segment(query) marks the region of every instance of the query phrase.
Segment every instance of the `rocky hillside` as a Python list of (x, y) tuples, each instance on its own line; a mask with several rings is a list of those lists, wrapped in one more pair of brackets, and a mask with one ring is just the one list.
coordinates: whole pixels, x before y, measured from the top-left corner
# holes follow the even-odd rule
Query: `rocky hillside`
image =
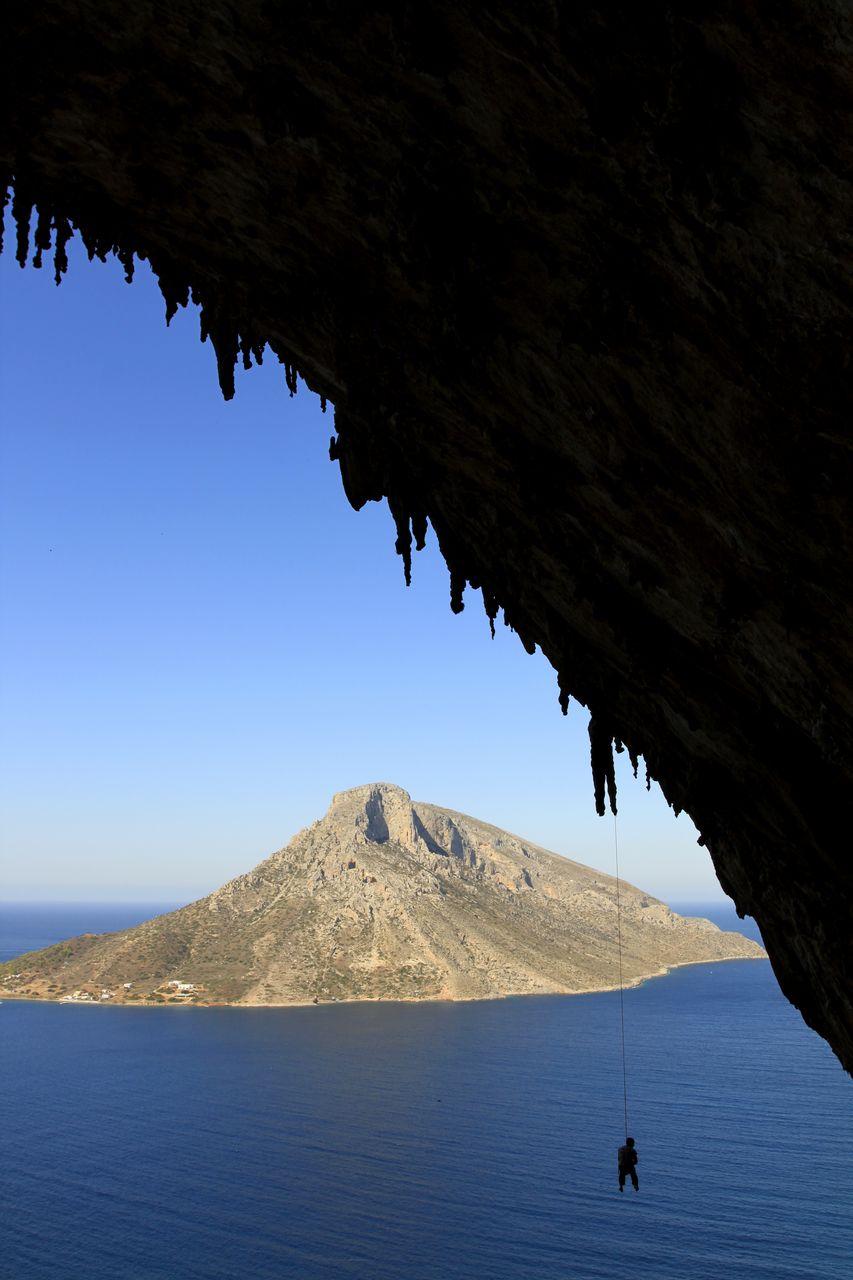
[[(396, 785), (373, 784), (336, 794), (325, 817), (298, 834), (288, 846), (202, 900), (124, 932), (105, 935), (84, 935), (0, 966), (0, 988), (5, 995), (123, 1001), (193, 1000), (203, 1003), (281, 1004), (361, 999), (462, 999), (549, 992), (570, 993), (609, 988), (618, 983), (616, 882), (608, 876), (551, 853), (481, 821), (430, 804), (416, 803)], [(621, 890), (621, 925), (624, 979), (629, 984), (678, 964), (765, 956), (760, 946), (738, 934), (722, 932), (706, 920), (681, 918), (651, 896), (623, 883)]]

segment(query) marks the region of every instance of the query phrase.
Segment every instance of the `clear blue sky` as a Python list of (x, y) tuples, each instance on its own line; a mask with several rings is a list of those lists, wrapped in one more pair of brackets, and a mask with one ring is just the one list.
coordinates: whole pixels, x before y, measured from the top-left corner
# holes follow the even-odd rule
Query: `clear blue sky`
[[(51, 268), (20, 270), (7, 241), (0, 263), (2, 414), (0, 492), (2, 739), (0, 751), (4, 896), (8, 899), (191, 900), (249, 868), (325, 811), (332, 792), (372, 780), (395, 781), (420, 799), (466, 811), (556, 851), (613, 872), (613, 826), (594, 815), (584, 710), (573, 703), (567, 720), (559, 712), (554, 674), (543, 655), (527, 656), (516, 637), (501, 625), (493, 642), (479, 595), (468, 591), (462, 616), (449, 612), (447, 572), (433, 544), (415, 558), (413, 587), (406, 589), (386, 506), (352, 512), (327, 452), (334, 421), (302, 384), (295, 400), (288, 397), (282, 368), (273, 361), (238, 377), (235, 400), (221, 401), (211, 347), (199, 343), (197, 315), (183, 311), (166, 330), (162, 300), (144, 263), (128, 287), (116, 262), (89, 264), (76, 241), (70, 247), (71, 271), (57, 289)], [(625, 878), (668, 900), (716, 900), (723, 895), (689, 819), (674, 819), (656, 788), (649, 795), (623, 766), (620, 781), (619, 851)]]

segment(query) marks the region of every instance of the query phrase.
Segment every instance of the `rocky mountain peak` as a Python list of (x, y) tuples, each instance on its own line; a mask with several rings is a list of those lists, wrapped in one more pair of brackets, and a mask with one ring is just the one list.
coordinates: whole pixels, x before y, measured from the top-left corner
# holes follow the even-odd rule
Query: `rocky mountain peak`
[(118, 935), (86, 936), (15, 962), (17, 978), (8, 977), (5, 993), (43, 994), (73, 984), (72, 991), (109, 989), (116, 999), (183, 999), (174, 990), (192, 992), (198, 1001), (260, 1004), (353, 999), (481, 998), (510, 994), (572, 992), (613, 987), (621, 972), (629, 984), (679, 963), (764, 955), (757, 945), (735, 934), (723, 934), (708, 922), (684, 919), (631, 885), (621, 885), (621, 967), (618, 953), (615, 881), (602, 873), (551, 853), (481, 820), (415, 800), (398, 785), (374, 782), (335, 794), (325, 816), (295, 836), (288, 846), (198, 902)]
[(374, 783), (356, 787), (336, 794), (323, 821), (345, 838), (360, 837), (368, 843), (383, 844), (391, 841), (412, 852), (417, 852), (418, 835), (416, 831), (414, 810), (410, 795), (400, 787), (389, 783)]

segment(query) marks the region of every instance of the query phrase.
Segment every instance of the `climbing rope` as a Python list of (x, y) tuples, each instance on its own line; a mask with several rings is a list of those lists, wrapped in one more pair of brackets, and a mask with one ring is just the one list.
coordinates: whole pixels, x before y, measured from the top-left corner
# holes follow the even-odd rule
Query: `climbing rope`
[(621, 921), (621, 904), (618, 841), (617, 819), (615, 811), (613, 815), (614, 831), (614, 842), (617, 915), (617, 930), (619, 970), (620, 1019), (621, 1033), (621, 1049), (623, 1084), (624, 1122), (626, 1139), (628, 1135), (628, 1104), (625, 1035), (622, 948)]

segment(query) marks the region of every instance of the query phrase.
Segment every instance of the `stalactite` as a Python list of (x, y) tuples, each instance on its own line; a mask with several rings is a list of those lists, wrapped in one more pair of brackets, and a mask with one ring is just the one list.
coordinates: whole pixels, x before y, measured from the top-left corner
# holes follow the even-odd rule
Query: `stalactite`
[(151, 268), (158, 281), (158, 285), (166, 306), (165, 320), (168, 328), (178, 309), (188, 307), (190, 299), (190, 289), (186, 284), (176, 279), (170, 271), (161, 264), (151, 261)]
[[(11, 197), (12, 215), (16, 225), (17, 240), (16, 259), (22, 267), (26, 266), (29, 256), (33, 210), (37, 213), (35, 230), (32, 236), (33, 256), (30, 264), (36, 269), (42, 269), (44, 256), (54, 245), (54, 279), (58, 285), (68, 268), (67, 245), (73, 234), (74, 229), (69, 221), (44, 205), (37, 206), (32, 200), (18, 195), (19, 189), (6, 184), (2, 205), (3, 213)], [(0, 229), (0, 253), (3, 247), (2, 227)]]
[(124, 270), (126, 283), (131, 284), (133, 280), (134, 272), (134, 256), (133, 251), (114, 245), (113, 250)]
[(21, 194), (20, 187), (15, 187), (12, 203), (12, 214), (16, 227), (17, 242), (16, 251), (16, 260), (22, 268), (26, 266), (29, 252), (30, 234), (30, 225), (33, 206), (33, 202)]
[(561, 711), (564, 716), (568, 714), (570, 698), (570, 692), (562, 672), (558, 671), (557, 675), (559, 695), (559, 703)]
[(599, 719), (593, 714), (590, 719), (588, 731), (590, 740), (590, 757), (593, 779), (596, 812), (602, 817), (605, 812), (605, 788), (611, 812), (617, 814), (615, 769), (613, 751), (613, 735), (611, 730), (605, 727)]
[(450, 584), (450, 606), (453, 613), (458, 614), (464, 610), (463, 596), (468, 580), (459, 559), (455, 543), (445, 524), (435, 512), (431, 512), (430, 518), (440, 552), (449, 570)]
[(247, 371), (252, 368), (253, 361), (259, 367), (263, 362), (263, 354), (265, 343), (252, 333), (246, 322), (241, 322), (239, 329), (241, 335), (239, 339), (239, 352), (243, 368)]
[(497, 599), (484, 585), (482, 591), (484, 606), (489, 622), (491, 637), (495, 640), (495, 622), (499, 607)]
[(90, 262), (98, 255), (98, 241), (97, 236), (93, 235), (84, 225), (79, 228), (82, 242)]
[(450, 569), (450, 606), (453, 613), (458, 614), (464, 610), (464, 606), (463, 595), (467, 584), (467, 580), (464, 574), (452, 567)]
[(166, 302), (166, 321), (167, 327), (171, 322), (179, 307), (187, 307), (189, 299), (187, 293), (182, 296), (176, 293), (170, 293), (163, 298)]
[(82, 243), (87, 254), (89, 261), (92, 261), (94, 257), (94, 239), (84, 224), (78, 227)]
[(388, 497), (389, 508), (396, 527), (397, 535), (395, 543), (395, 550), (403, 560), (406, 585), (411, 586), (411, 554), (412, 540), (410, 526), (410, 516), (398, 499)]
[(106, 263), (108, 256), (112, 251), (113, 247), (109, 241), (97, 234), (93, 234), (84, 226), (79, 227), (81, 239), (90, 262), (96, 258), (101, 262)]
[(216, 358), (219, 383), (223, 398), (227, 401), (233, 398), (235, 392), (234, 373), (239, 347), (239, 337), (233, 325), (216, 310), (206, 304), (201, 307), (200, 318), (201, 341), (205, 341), (209, 338), (213, 346)]
[(235, 385), (234, 374), (238, 350), (238, 340), (236, 332), (223, 327), (216, 332), (211, 334), (211, 340), (213, 344), (216, 357), (219, 384), (223, 397), (227, 401), (233, 398), (235, 393)]
[(321, 395), (320, 398), (321, 413), (325, 414), (327, 410), (327, 400), (325, 396)]
[(10, 200), (10, 196), (11, 186), (8, 175), (4, 175), (0, 179), (0, 191), (2, 191), (2, 201), (0, 201), (0, 254), (3, 250), (4, 238), (5, 212)]
[(629, 760), (630, 761), (633, 773), (633, 777), (636, 779), (638, 775), (639, 760), (637, 755), (629, 746), (628, 750)]
[(68, 220), (60, 216), (55, 216), (54, 262), (54, 278), (57, 285), (61, 283), (62, 277), (68, 269), (67, 245), (73, 234), (73, 227)]
[(278, 362), (283, 365), (285, 374), (285, 382), (291, 398), (295, 396), (297, 392), (298, 378), (298, 372), (289, 355), (286, 351), (274, 349)]
[(51, 232), (52, 220), (51, 212), (42, 205), (38, 211), (33, 241), (35, 250), (32, 260), (32, 266), (36, 269), (41, 269), (43, 261), (43, 254), (50, 251), (52, 240)]

